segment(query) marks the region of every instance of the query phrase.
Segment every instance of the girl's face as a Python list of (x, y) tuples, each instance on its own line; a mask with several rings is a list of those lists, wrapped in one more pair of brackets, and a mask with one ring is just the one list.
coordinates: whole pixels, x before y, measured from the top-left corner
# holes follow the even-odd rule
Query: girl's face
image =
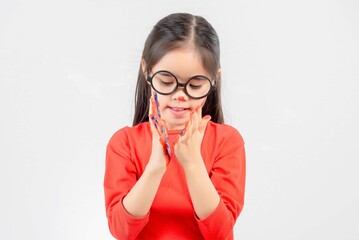
[[(203, 75), (213, 80), (203, 67), (199, 57), (193, 48), (188, 47), (174, 50), (163, 56), (158, 63), (154, 66), (149, 74), (151, 76), (159, 70), (167, 70), (175, 75), (180, 83), (186, 83), (188, 79), (196, 75)], [(158, 94), (159, 107), (162, 119), (166, 121), (167, 126), (169, 130), (183, 129), (190, 117), (190, 113), (193, 111), (207, 99), (207, 97), (200, 99), (192, 99), (187, 95), (182, 87), (178, 87), (176, 91), (169, 95), (164, 95)], [(144, 63), (141, 68), (145, 69)]]

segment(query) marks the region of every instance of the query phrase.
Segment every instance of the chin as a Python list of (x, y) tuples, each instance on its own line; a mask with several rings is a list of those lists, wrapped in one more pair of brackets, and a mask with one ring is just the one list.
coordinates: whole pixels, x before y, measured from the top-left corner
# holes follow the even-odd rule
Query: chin
[(166, 122), (168, 130), (179, 130), (184, 128), (187, 121), (186, 120), (180, 121), (167, 121), (166, 119)]

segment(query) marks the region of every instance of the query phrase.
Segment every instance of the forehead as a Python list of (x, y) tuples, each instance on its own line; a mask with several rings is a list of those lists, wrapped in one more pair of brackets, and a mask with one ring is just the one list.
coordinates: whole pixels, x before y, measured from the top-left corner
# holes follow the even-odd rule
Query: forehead
[(171, 51), (164, 55), (156, 65), (152, 68), (154, 72), (161, 70), (166, 70), (171, 72), (180, 78), (188, 78), (195, 75), (208, 75), (207, 71), (203, 67), (200, 57), (196, 51), (192, 48), (188, 47), (186, 48), (182, 48)]

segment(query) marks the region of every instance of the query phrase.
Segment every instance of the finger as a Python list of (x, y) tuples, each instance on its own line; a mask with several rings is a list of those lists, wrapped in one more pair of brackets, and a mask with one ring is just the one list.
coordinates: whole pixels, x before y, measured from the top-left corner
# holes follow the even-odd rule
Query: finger
[(207, 116), (203, 117), (201, 122), (199, 128), (200, 133), (204, 133), (205, 130), (209, 121), (210, 121), (211, 117), (210, 115), (205, 115)]
[(150, 102), (151, 100), (151, 106), (152, 114), (157, 118), (158, 118), (158, 114), (155, 101), (153, 97), (152, 96)]
[(187, 141), (192, 134), (193, 123), (192, 118), (192, 114), (188, 123), (184, 133), (180, 139), (179, 138), (180, 142), (184, 142)]
[(153, 97), (150, 98), (149, 115), (149, 120), (152, 132), (157, 132), (157, 135), (160, 136), (161, 136), (161, 134), (159, 130), (159, 125), (160, 125), (158, 116), (157, 115), (153, 113)]
[(201, 122), (202, 118), (202, 109), (205, 103), (205, 100), (203, 100), (201, 104), (196, 108), (198, 109), (196, 109), (198, 113), (199, 123)]
[(184, 135), (187, 129), (187, 127), (189, 123), (189, 121), (187, 121), (183, 129), (181, 130), (179, 135), (182, 136)]
[(200, 118), (197, 116), (199, 116), (198, 111), (197, 112), (196, 110), (192, 116), (192, 124), (193, 122), (192, 134), (196, 131), (198, 130)]
[(205, 98), (201, 104), (201, 109), (203, 107), (206, 101), (206, 100)]
[(158, 124), (156, 118), (155, 119), (154, 115), (151, 114), (149, 117), (149, 120), (152, 133), (154, 133), (158, 136), (160, 136), (160, 133), (158, 128)]
[(158, 96), (156, 92), (152, 91), (151, 94), (150, 102), (152, 110), (153, 115), (158, 119), (162, 118), (161, 117), (159, 110), (159, 107)]
[(172, 151), (171, 146), (169, 142), (168, 135), (168, 131), (167, 124), (165, 120), (162, 120), (163, 124), (163, 131), (164, 131), (163, 133), (166, 145), (167, 152), (170, 157), (172, 156)]
[(149, 100), (149, 116), (153, 114), (152, 105), (152, 96)]
[(202, 104), (199, 104), (195, 109), (195, 110), (199, 110), (198, 109), (203, 107), (205, 103), (206, 100), (204, 100), (200, 103)]
[(159, 119), (159, 117), (155, 101), (154, 97), (152, 96), (150, 99), (150, 106), (152, 114), (158, 119)]
[(155, 128), (156, 128), (155, 126), (154, 117), (152, 109), (151, 98), (149, 100), (150, 104), (149, 105), (149, 111), (148, 115), (150, 126), (152, 131), (152, 133)]
[(174, 148), (176, 148), (176, 144), (181, 136), (182, 135), (177, 135), (174, 141), (173, 140), (173, 144)]
[(153, 99), (154, 97), (154, 107), (156, 110), (158, 117), (161, 118), (161, 114), (159, 108), (160, 104), (159, 106), (158, 95), (156, 92), (153, 92), (154, 96)]
[(157, 128), (162, 139), (164, 136), (164, 130), (163, 123), (161, 119), (158, 119), (158, 124)]
[(201, 104), (198, 106), (196, 110), (201, 109), (201, 111), (205, 103), (205, 100), (203, 100)]

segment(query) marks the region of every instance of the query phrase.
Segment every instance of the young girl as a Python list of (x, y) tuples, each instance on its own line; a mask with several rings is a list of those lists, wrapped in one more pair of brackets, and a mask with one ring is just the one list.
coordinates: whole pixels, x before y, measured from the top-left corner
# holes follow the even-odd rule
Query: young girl
[(220, 93), (221, 85), (220, 53), (218, 36), (210, 24), (202, 17), (182, 13), (169, 15), (158, 22), (149, 35), (145, 44), (136, 87), (135, 114), (132, 127), (125, 127), (117, 131), (111, 138), (107, 147), (104, 185), (106, 210), (110, 231), (116, 239), (233, 239), (233, 227), (243, 207), (245, 182), (245, 153), (243, 139), (236, 129), (223, 123)]

